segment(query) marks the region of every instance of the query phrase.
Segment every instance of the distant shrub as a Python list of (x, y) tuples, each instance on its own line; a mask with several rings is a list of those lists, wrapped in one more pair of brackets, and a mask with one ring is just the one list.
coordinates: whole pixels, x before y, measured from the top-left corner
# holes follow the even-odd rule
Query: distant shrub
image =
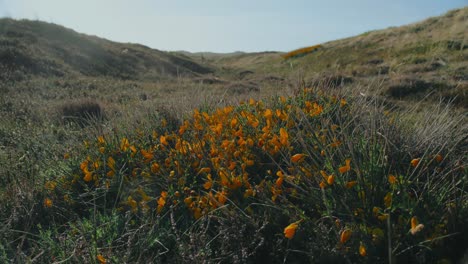
[(61, 120), (66, 123), (75, 123), (81, 126), (85, 126), (94, 120), (100, 120), (104, 118), (104, 113), (103, 108), (100, 103), (93, 100), (84, 100), (76, 102), (68, 103), (61, 106), (59, 111), (61, 116)]
[(388, 88), (387, 93), (391, 96), (396, 98), (400, 98), (408, 96), (413, 94), (425, 92), (433, 86), (433, 84), (427, 82), (422, 80), (404, 80), (397, 84), (392, 85)]
[(282, 56), (284, 59), (288, 59), (292, 57), (295, 57), (307, 54), (317, 50), (323, 46), (321, 45), (313, 45), (315, 46), (311, 46), (294, 50), (282, 55)]

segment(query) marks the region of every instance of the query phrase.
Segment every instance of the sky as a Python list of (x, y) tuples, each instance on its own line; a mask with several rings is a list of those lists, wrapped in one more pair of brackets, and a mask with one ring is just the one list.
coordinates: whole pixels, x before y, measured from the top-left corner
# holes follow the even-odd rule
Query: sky
[(320, 1), (314, 0), (0, 0), (0, 17), (39, 20), (59, 24), (85, 34), (93, 35), (120, 42), (139, 43), (157, 49), (169, 51), (184, 50), (194, 52), (206, 51), (223, 52), (244, 51), (248, 52), (263, 51), (286, 51), (360, 34), (372, 30), (403, 25), (419, 21), (432, 16), (442, 15), (449, 10), (468, 6), (468, 0), (325, 0)]

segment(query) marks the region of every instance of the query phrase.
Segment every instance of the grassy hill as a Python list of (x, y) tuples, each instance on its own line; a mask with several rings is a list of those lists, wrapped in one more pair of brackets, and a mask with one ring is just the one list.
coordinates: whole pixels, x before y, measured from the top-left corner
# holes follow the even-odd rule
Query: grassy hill
[(195, 76), (208, 73), (213, 70), (196, 63), (186, 57), (153, 49), (137, 44), (116, 43), (93, 36), (84, 35), (58, 25), (37, 21), (0, 19), (0, 65), (1, 71), (0, 78), (22, 78), (26, 75), (39, 76), (71, 76), (75, 75), (94, 76), (107, 76), (122, 79), (140, 79), (151, 80), (181, 76)]
[(440, 98), (451, 100), (455, 99), (456, 103), (461, 106), (468, 106), (468, 34), (468, 7), (450, 12), (442, 16), (430, 18), (424, 21), (405, 26), (367, 32), (357, 36), (321, 44), (322, 48), (314, 52), (286, 60), (281, 57), (279, 52), (241, 54), (236, 56), (214, 57), (209, 61), (215, 66), (230, 69), (233, 75), (248, 71), (251, 80), (256, 80), (259, 76), (272, 75), (283, 78), (287, 78), (299, 71), (306, 82), (311, 83), (322, 81), (351, 85), (355, 84), (364, 87), (378, 79), (381, 86), (373, 88), (384, 96), (396, 99), (419, 99), (429, 93), (433, 93), (432, 97), (436, 101)]

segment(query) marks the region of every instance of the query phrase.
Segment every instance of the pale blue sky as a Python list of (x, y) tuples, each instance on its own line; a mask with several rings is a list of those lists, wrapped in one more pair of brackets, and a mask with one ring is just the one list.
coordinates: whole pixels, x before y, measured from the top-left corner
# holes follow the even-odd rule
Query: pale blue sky
[(198, 0), (120, 0), (0, 0), (0, 17), (37, 19), (63, 25), (79, 32), (94, 35), (121, 42), (140, 43), (157, 49), (169, 50), (208, 51), (218, 52), (279, 50), (284, 51), (359, 34), (371, 30), (397, 26), (419, 21), (428, 17), (440, 15), (451, 9), (468, 6), (468, 0), (321, 0)]

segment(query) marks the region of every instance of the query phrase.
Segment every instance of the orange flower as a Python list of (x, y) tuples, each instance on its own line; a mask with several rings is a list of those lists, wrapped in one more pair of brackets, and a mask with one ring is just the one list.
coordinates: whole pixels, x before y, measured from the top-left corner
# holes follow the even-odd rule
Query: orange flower
[(389, 175), (388, 178), (388, 182), (393, 185), (394, 184), (395, 184), (397, 179), (396, 178), (394, 175)]
[(334, 175), (329, 175), (327, 178), (327, 182), (330, 186), (331, 185), (334, 183), (334, 177), (335, 179)]
[(160, 168), (160, 165), (157, 163), (153, 163), (151, 166), (151, 172), (155, 173), (159, 172)]
[(347, 102), (344, 98), (340, 100), (340, 107), (344, 107), (347, 103)]
[(359, 247), (359, 254), (364, 257), (365, 256), (367, 255), (366, 247), (361, 243)]
[(107, 262), (105, 258), (100, 254), (97, 255), (97, 260), (98, 260), (100, 264), (106, 264)]
[(287, 226), (284, 230), (284, 234), (286, 238), (291, 239), (294, 237), (296, 230), (298, 227), (297, 221), (296, 223), (293, 223)]
[(283, 146), (286, 146), (288, 143), (288, 134), (287, 132), (284, 128), (280, 128), (280, 141)]
[(416, 217), (412, 217), (411, 220), (411, 229), (413, 229), (418, 225), (418, 221)]
[(306, 155), (304, 154), (296, 154), (292, 156), (291, 159), (292, 162), (295, 163), (302, 161), (303, 161), (303, 160)]
[(410, 162), (413, 167), (417, 167), (420, 161), (420, 158), (415, 158), (417, 159), (414, 159)]
[(351, 181), (347, 182), (345, 187), (348, 189), (352, 188), (353, 187), (357, 184), (357, 181)]
[(162, 135), (161, 134), (160, 139), (161, 144), (162, 144), (166, 146), (168, 145), (167, 138), (167, 137)]
[(44, 206), (48, 208), (51, 208), (53, 204), (52, 200), (49, 198), (45, 198), (44, 201)]
[(343, 230), (340, 236), (340, 242), (344, 244), (345, 243), (350, 239), (352, 232), (350, 229), (346, 229), (344, 230)]
[(435, 157), (435, 159), (437, 162), (441, 162), (443, 160), (443, 156), (441, 154), (437, 154)]
[(152, 152), (151, 151), (147, 151), (143, 149), (140, 150), (140, 151), (142, 155), (145, 159), (146, 164), (147, 163), (150, 162), (153, 158), (154, 156)]
[(351, 159), (346, 159), (345, 164), (346, 162), (346, 165), (339, 168), (339, 172), (343, 174), (344, 173), (348, 172), (351, 169), (350, 164)]
[(319, 185), (321, 189), (324, 189), (326, 187), (326, 183), (323, 181), (321, 181)]
[(423, 224), (419, 224), (417, 219), (416, 217), (412, 217), (411, 220), (411, 227), (410, 232), (413, 236), (414, 235), (419, 232), (424, 228), (424, 226)]
[(83, 178), (85, 182), (88, 182), (92, 180), (92, 173), (88, 171), (86, 171), (85, 174), (84, 178)]

